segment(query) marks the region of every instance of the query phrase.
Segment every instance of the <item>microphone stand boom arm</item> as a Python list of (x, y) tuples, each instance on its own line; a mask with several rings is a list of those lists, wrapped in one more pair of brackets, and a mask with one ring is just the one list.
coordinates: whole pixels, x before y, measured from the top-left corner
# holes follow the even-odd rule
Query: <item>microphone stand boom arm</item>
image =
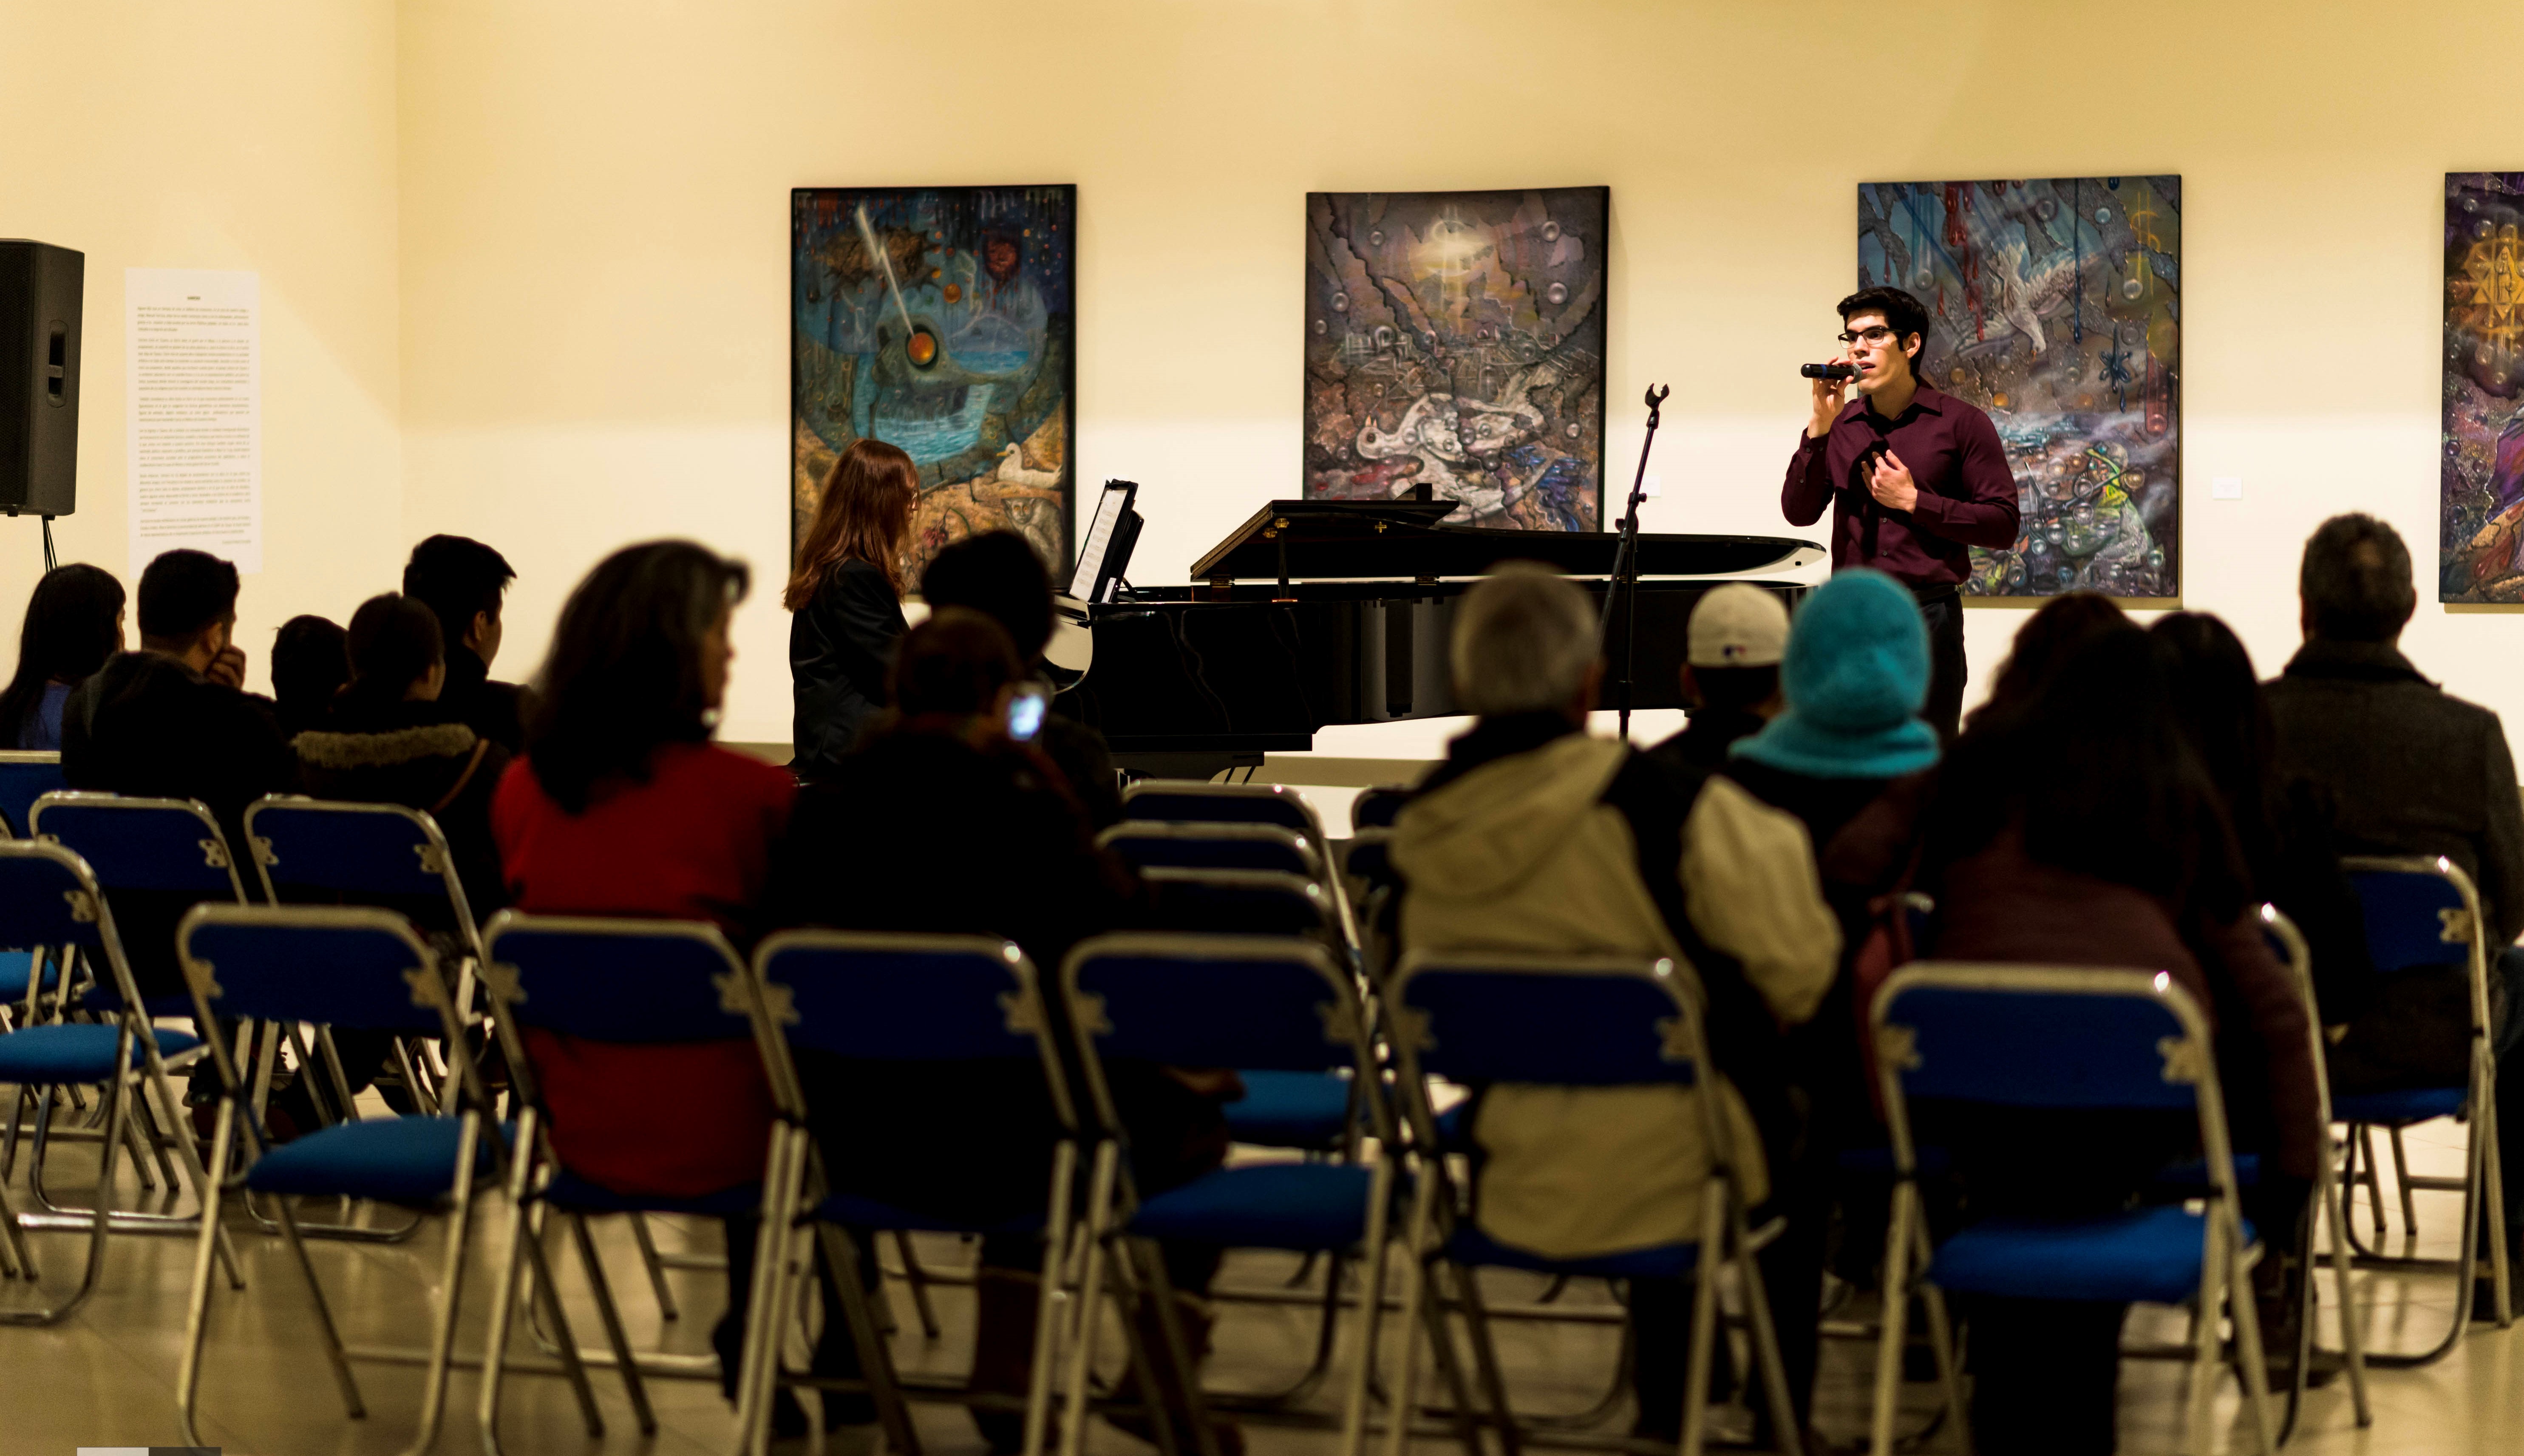
[(1620, 526), (1621, 538), (1599, 623), (1599, 644), (1609, 661), (1609, 634), (1617, 601), (1626, 600), (1624, 620), (1624, 639), (1614, 696), (1619, 714), (1621, 739), (1627, 742), (1632, 696), (1638, 566), (1637, 558), (1638, 514), (1643, 495), (1646, 466), (1661, 417), (1661, 405), (1671, 394), (1669, 386), (1651, 385), (1644, 394), (1648, 414), (1639, 462)]

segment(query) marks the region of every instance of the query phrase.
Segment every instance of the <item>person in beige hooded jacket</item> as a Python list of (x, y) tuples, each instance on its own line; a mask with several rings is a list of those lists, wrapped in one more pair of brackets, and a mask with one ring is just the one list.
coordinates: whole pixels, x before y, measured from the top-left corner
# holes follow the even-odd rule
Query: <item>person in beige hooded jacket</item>
[[(1659, 955), (1688, 962), (1705, 987), (1718, 1094), (1747, 1202), (1768, 1196), (1763, 1145), (1793, 1135), (1778, 1043), (1781, 1031), (1812, 1016), (1834, 977), (1842, 937), (1822, 895), (1804, 827), (1722, 776), (1695, 784), (1624, 745), (1582, 731), (1601, 680), (1596, 611), (1582, 590), (1537, 565), (1508, 563), (1465, 597), (1450, 653), (1458, 699), (1480, 718), (1398, 816), (1390, 857), (1402, 885), (1398, 930), (1404, 949)], [(1692, 1087), (1577, 1088), (1499, 1085), (1482, 1090), (1472, 1132), (1483, 1152), (1474, 1215), (1485, 1235), (1553, 1259), (1610, 1254), (1696, 1238), (1700, 1189), (1711, 1168)], [(1667, 1423), (1643, 1383), (1642, 1427)], [(1641, 1329), (1640, 1371), (1666, 1364), (1654, 1358)]]

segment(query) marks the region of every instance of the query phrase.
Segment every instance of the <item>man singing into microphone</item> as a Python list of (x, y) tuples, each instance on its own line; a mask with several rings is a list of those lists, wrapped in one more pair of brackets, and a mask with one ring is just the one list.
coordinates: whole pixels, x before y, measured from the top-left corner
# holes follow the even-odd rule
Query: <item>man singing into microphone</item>
[[(1833, 569), (1862, 565), (1883, 570), (1910, 586), (1928, 627), (1932, 680), (1922, 716), (1950, 741), (1957, 733), (1967, 671), (1960, 589), (1969, 570), (1968, 546), (2004, 548), (2014, 544), (2019, 520), (2017, 490), (1994, 425), (1979, 409), (1935, 389), (1918, 376), (1930, 317), (1918, 299), (1900, 289), (1878, 286), (1841, 300), (1843, 361), (1855, 368), (1853, 380), (1813, 380), (1813, 416), (1789, 463), (1782, 495), (1782, 512), (1792, 525), (1811, 525), (1830, 503)], [(1852, 383), (1861, 399), (1846, 401)]]

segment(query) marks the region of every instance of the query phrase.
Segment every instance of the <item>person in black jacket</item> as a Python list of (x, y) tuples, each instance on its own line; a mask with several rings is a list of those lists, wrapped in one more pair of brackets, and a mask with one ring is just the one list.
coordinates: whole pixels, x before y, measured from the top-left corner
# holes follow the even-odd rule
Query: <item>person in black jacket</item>
[(438, 700), (453, 721), (461, 722), (513, 754), (523, 747), (525, 691), (515, 684), (492, 680), (487, 676), (503, 640), (504, 592), (516, 573), (494, 548), (469, 538), (440, 534), (427, 538), (415, 547), (403, 574), (402, 593), (428, 606), (438, 618), (446, 659), (446, 678)]
[(326, 727), (302, 733), (293, 741), (306, 792), (319, 799), (400, 804), (429, 813), (446, 838), (470, 910), (478, 922), (507, 902), (499, 856), (491, 832), (488, 805), (510, 753), (459, 719), (441, 695), (449, 671), (437, 616), (427, 606), (410, 597), (386, 594), (368, 600), (354, 616), (347, 635), (352, 682), (335, 703)]
[[(244, 845), (242, 812), (256, 798), (294, 789), (297, 768), (267, 699), (240, 692), (246, 656), (232, 642), (239, 578), (234, 564), (200, 552), (180, 549), (158, 556), (143, 572), (137, 594), (141, 651), (116, 655), (71, 694), (64, 710), (62, 767), (71, 788), (134, 796), (200, 800), (216, 815), (232, 854)], [(114, 908), (135, 978), (145, 995), (178, 995), (184, 987), (173, 954), (172, 929), (190, 898), (179, 896), (163, 904), (145, 891), (116, 896)]]
[[(767, 901), (770, 923), (882, 931), (996, 935), (1016, 942), (1048, 982), (1074, 944), (1134, 922), (1144, 891), (1121, 860), (1096, 846), (1085, 812), (1057, 767), (1005, 732), (1005, 713), (1024, 667), (1003, 630), (982, 613), (948, 607), (906, 636), (892, 680), (896, 709), (873, 722), (857, 748), (799, 794)], [(878, 1064), (800, 1051), (798, 1060), (827, 1170), (837, 1189), (984, 1226), (1043, 1212), (1058, 1130), (1039, 1066), (1026, 1062)], [(1134, 1182), (1142, 1195), (1176, 1187), (1217, 1166), (1228, 1148), (1222, 1100), (1241, 1093), (1233, 1071), (1199, 1072), (1116, 1061), (1105, 1069), (1129, 1137)], [(990, 1236), (982, 1241), (973, 1387), (1021, 1394), (1030, 1370), (1042, 1247), (1036, 1236)], [(1205, 1295), (1219, 1259), (1215, 1246), (1163, 1245), (1195, 1359), (1209, 1328)], [(1014, 1451), (1023, 1432), (1013, 1412), (974, 1410), (975, 1420), (995, 1451)], [(1235, 1447), (1235, 1427), (1219, 1426), (1222, 1452)]]
[[(960, 606), (994, 618), (1007, 634), (1029, 673), (1041, 676), (1043, 655), (1053, 629), (1050, 583), (1043, 561), (1023, 536), (1011, 531), (994, 531), (966, 538), (942, 549), (924, 568), (920, 593), (933, 611)], [(1034, 745), (1061, 770), (1097, 831), (1121, 821), (1122, 811), (1118, 781), (1106, 743), (1099, 731), (1061, 710), (1063, 700), (1055, 699), (1036, 734)]]
[(903, 635), (901, 554), (918, 489), (918, 470), (902, 449), (871, 439), (858, 439), (843, 452), (828, 474), (782, 602), (794, 614), (790, 650), (795, 705), (793, 769), (802, 781), (829, 775), (885, 702), (885, 684), (897, 646)]
[(324, 725), (335, 700), (352, 676), (344, 627), (318, 614), (302, 614), (285, 621), (275, 634), (270, 668), (278, 723), (284, 738), (294, 740), (300, 733)]

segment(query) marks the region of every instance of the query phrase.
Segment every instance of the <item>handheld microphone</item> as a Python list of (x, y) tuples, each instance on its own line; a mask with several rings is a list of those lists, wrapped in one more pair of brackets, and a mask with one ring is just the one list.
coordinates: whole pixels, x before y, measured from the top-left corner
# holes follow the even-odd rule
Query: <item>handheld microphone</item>
[(1808, 364), (1800, 365), (1800, 375), (1809, 379), (1844, 380), (1854, 377), (1856, 370), (1854, 365), (1843, 363), (1826, 364)]

